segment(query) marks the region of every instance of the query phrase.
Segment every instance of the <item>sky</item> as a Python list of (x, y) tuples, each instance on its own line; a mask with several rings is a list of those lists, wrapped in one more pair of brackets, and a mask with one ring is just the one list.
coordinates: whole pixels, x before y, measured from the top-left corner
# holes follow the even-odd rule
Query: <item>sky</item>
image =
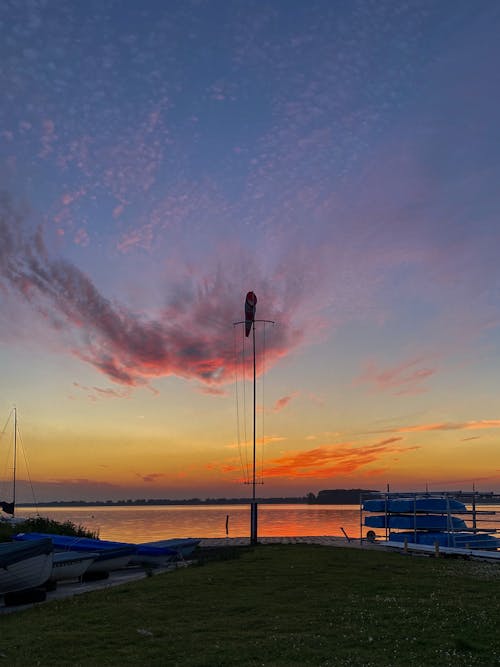
[(500, 261), (500, 139), (499, 110), (500, 4), (494, 1), (244, 0), (90, 0), (84, 3), (41, 0), (6, 0), (0, 4), (0, 473), (2, 496), (9, 496), (13, 467), (12, 409), (18, 409), (18, 500), (245, 497), (251, 493), (253, 438), (252, 338), (243, 334), (245, 294), (252, 289), (258, 297), (256, 317), (276, 324), (256, 323), (256, 454), (257, 496), (299, 496), (330, 488), (483, 490), (500, 492)]

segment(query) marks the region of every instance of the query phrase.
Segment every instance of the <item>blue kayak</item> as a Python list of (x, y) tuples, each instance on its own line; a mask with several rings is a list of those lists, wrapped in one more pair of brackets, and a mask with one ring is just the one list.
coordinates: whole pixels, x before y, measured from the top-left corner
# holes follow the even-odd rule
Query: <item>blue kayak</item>
[(52, 542), (55, 548), (62, 550), (72, 550), (84, 552), (101, 552), (106, 550), (117, 549), (124, 547), (131, 547), (136, 545), (127, 544), (129, 543), (102, 540), (64, 535), (31, 532), (27, 533), (20, 533), (14, 536), (14, 540), (19, 541), (34, 540), (44, 538), (49, 538)]
[(397, 513), (410, 512), (423, 512), (434, 513), (453, 512), (457, 513), (467, 511), (466, 505), (458, 500), (442, 497), (427, 497), (413, 497), (365, 500), (363, 504), (363, 510), (371, 512), (393, 512)]
[(166, 549), (171, 550), (183, 558), (192, 554), (192, 553), (201, 541), (199, 539), (189, 538), (174, 538), (149, 542), (138, 544), (138, 553), (139, 553), (148, 549)]
[(500, 540), (492, 535), (484, 533), (450, 532), (417, 532), (409, 531), (407, 532), (390, 533), (389, 540), (397, 542), (404, 542), (406, 538), (408, 543), (413, 543), (429, 545), (434, 545), (437, 541), (440, 546), (461, 548), (482, 549), (496, 549), (500, 547)]
[(383, 528), (387, 527), (392, 528), (410, 529), (425, 530), (434, 530), (463, 529), (467, 528), (465, 521), (462, 519), (444, 514), (415, 514), (399, 515), (391, 514), (389, 515), (374, 515), (366, 516), (364, 520), (365, 526), (376, 528)]

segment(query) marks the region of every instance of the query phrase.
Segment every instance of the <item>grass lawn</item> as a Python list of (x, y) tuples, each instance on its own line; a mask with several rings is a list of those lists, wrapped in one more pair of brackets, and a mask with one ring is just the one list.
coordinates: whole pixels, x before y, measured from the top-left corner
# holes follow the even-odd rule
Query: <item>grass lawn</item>
[(0, 665), (95, 667), (107, 665), (216, 667), (220, 666), (369, 666), (420, 667), (476, 665), (483, 667), (500, 665), (500, 565), (459, 560), (412, 557), (401, 554), (307, 545), (273, 545), (242, 549), (239, 558), (212, 561), (104, 591), (48, 603), (26, 611), (0, 616)]

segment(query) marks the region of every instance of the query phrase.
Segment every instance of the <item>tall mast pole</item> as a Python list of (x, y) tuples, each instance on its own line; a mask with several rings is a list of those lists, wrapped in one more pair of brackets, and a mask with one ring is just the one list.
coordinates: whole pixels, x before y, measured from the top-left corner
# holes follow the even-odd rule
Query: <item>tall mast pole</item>
[(16, 500), (16, 477), (17, 455), (17, 411), (15, 406), (14, 409), (14, 448), (13, 471), (13, 507), (12, 516), (14, 516)]
[(253, 339), (253, 467), (252, 490), (252, 500), (255, 504), (256, 496), (256, 357), (255, 334), (255, 324), (254, 322), (252, 327)]
[(245, 320), (232, 323), (234, 326), (243, 324), (245, 327), (245, 336), (248, 337), (252, 329), (253, 357), (253, 450), (252, 487), (252, 491), (250, 519), (250, 540), (251, 544), (257, 544), (258, 540), (257, 535), (258, 532), (256, 490), (256, 347), (255, 322), (269, 323), (274, 324), (274, 321), (268, 320), (256, 320), (255, 317), (257, 298), (254, 292), (248, 292), (246, 296), (245, 307)]

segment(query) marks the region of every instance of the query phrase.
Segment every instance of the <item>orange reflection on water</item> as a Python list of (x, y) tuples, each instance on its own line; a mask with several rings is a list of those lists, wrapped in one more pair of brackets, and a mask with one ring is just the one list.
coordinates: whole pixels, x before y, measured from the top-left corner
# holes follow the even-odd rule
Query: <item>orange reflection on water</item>
[[(60, 521), (71, 521), (99, 534), (100, 538), (128, 542), (142, 542), (179, 537), (226, 537), (226, 518), (229, 538), (250, 536), (250, 505), (206, 505), (200, 506), (127, 506), (105, 507), (38, 508), (39, 515)], [(297, 504), (293, 505), (259, 505), (258, 518), (258, 533), (259, 537), (342, 535), (342, 527), (352, 537), (359, 537), (360, 525), (360, 515), (358, 506), (320, 505)], [(17, 516), (35, 516), (38, 511), (34, 508), (19, 508)]]

